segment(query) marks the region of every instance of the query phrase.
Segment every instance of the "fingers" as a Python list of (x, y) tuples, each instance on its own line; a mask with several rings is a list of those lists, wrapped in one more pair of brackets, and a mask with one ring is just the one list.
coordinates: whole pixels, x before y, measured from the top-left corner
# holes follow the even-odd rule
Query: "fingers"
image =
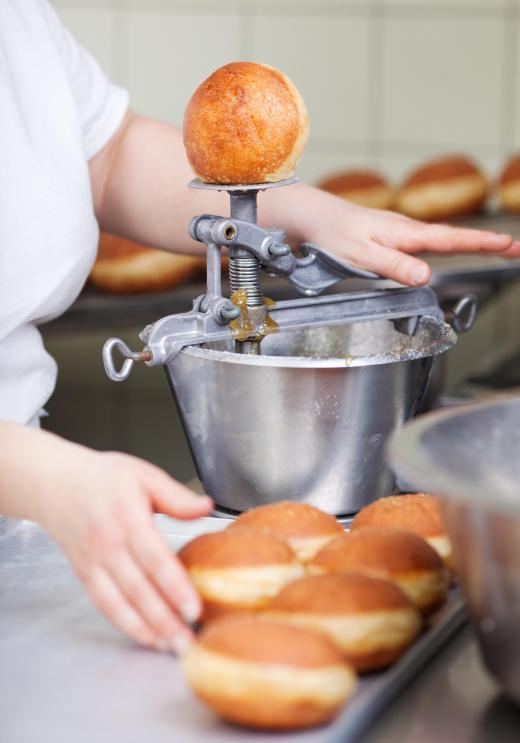
[(133, 511), (128, 513), (129, 547), (134, 558), (144, 571), (151, 582), (155, 585), (169, 605), (179, 612), (186, 622), (193, 623), (199, 618), (202, 607), (200, 597), (190, 581), (186, 572), (178, 560), (172, 553), (153, 523), (148, 514), (143, 514)]
[(131, 605), (113, 580), (104, 569), (98, 566), (90, 574), (84, 582), (86, 588), (94, 605), (102, 613), (121, 631), (129, 636), (139, 644), (150, 647), (156, 646), (156, 636), (154, 632)]
[(349, 260), (353, 259), (357, 265), (376, 272), (390, 279), (409, 286), (419, 286), (427, 283), (431, 275), (431, 268), (423, 261), (398, 250), (380, 245), (380, 244), (372, 240), (367, 246), (354, 245), (349, 250)]
[(520, 257), (520, 242), (514, 241), (510, 248), (500, 253), (500, 258), (515, 259)]
[(154, 634), (156, 646), (164, 648), (168, 647), (181, 654), (185, 651), (192, 641), (192, 633), (188, 628), (179, 618), (135, 561), (133, 556), (126, 550), (121, 549), (108, 556), (106, 563), (106, 568), (110, 576), (120, 589), (127, 602), (136, 612), (144, 625), (148, 626)]
[(512, 248), (513, 241), (510, 235), (501, 235), (488, 231), (453, 227), (442, 224), (425, 224), (404, 219), (395, 233), (396, 244), (391, 246), (398, 249), (409, 252), (429, 251), (445, 253), (485, 252), (502, 253)]
[(154, 509), (158, 512), (180, 519), (190, 519), (200, 517), (210, 513), (213, 507), (213, 502), (209, 497), (199, 495), (180, 483), (172, 479), (169, 475), (159, 468), (146, 463), (143, 473), (142, 483), (152, 498)]

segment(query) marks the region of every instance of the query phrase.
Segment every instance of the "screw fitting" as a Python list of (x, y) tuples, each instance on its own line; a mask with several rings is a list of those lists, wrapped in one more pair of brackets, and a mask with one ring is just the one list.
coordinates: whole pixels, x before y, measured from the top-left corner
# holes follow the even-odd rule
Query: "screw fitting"
[(285, 244), (271, 243), (268, 248), (268, 253), (274, 257), (286, 256), (291, 252), (289, 246)]

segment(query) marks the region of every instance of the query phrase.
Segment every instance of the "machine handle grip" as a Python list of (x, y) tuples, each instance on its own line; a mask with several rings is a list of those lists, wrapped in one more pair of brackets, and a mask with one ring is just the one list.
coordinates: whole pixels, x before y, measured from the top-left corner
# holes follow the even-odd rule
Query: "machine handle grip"
[(476, 296), (472, 294), (466, 294), (459, 299), (453, 304), (447, 306), (443, 304), (443, 308), (445, 313), (445, 320), (453, 329), (458, 335), (467, 332), (473, 327), (476, 317), (478, 306), (478, 300)]
[[(150, 362), (152, 358), (151, 351), (147, 350), (136, 352), (132, 351), (125, 342), (118, 338), (111, 338), (104, 343), (102, 354), (103, 362), (106, 374), (113, 381), (119, 382), (126, 380), (129, 376), (135, 362), (140, 361)], [(119, 351), (120, 355), (125, 359), (121, 368), (117, 371), (112, 353), (115, 350)]]

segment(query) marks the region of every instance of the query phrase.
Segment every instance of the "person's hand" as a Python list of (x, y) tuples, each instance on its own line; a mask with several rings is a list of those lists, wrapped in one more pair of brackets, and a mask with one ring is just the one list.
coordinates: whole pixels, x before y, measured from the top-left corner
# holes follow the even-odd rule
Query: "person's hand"
[[(336, 224), (336, 234), (333, 244), (336, 253), (355, 265), (374, 271), (386, 277), (407, 285), (421, 285), (427, 283), (431, 275), (431, 270), (428, 264), (413, 255), (424, 251), (448, 254), (453, 253), (497, 253), (506, 258), (520, 258), (520, 242), (514, 242), (510, 235), (499, 235), (489, 231), (452, 227), (448, 225), (423, 223), (393, 212), (352, 206), (351, 214), (345, 219)], [(315, 241), (320, 245), (321, 230)]]
[[(506, 258), (520, 258), (520, 242), (515, 242), (510, 235), (499, 235), (493, 232), (453, 227), (447, 225), (423, 223), (393, 212), (361, 207), (309, 186), (298, 185), (285, 190), (287, 194), (267, 193), (264, 198), (266, 221), (278, 222), (289, 227), (289, 236), (295, 240), (312, 242), (342, 259), (362, 268), (367, 269), (406, 285), (417, 286), (427, 283), (431, 275), (431, 268), (427, 264), (414, 255), (426, 251), (446, 254), (453, 253), (494, 253)], [(275, 202), (277, 196), (280, 203)]]
[(191, 642), (192, 634), (188, 626), (198, 618), (201, 610), (200, 599), (182, 566), (155, 526), (152, 516), (157, 511), (183, 520), (208, 515), (213, 505), (208, 497), (196, 495), (155, 466), (133, 457), (117, 453), (101, 453), (75, 446), (71, 462), (63, 462), (60, 473), (60, 491), (53, 497), (47, 497), (41, 507), (39, 518), (42, 525), (62, 548), (97, 608), (118, 628), (142, 645), (183, 652)]

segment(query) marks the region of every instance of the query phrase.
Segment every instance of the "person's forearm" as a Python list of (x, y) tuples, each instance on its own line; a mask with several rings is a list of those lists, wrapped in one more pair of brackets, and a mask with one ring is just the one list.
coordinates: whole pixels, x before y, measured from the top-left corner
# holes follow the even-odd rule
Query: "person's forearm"
[(38, 521), (42, 521), (42, 510), (43, 506), (56, 489), (59, 481), (61, 488), (66, 489), (68, 478), (74, 476), (75, 464), (79, 451), (88, 451), (83, 448), (47, 432), (6, 422), (0, 420), (0, 439), (2, 443), (0, 450), (0, 513), (7, 516)]
[[(102, 228), (107, 230), (156, 247), (179, 252), (203, 252), (205, 246), (190, 239), (188, 232), (189, 220), (198, 213), (229, 214), (229, 200), (226, 194), (212, 191), (204, 191), (187, 188), (187, 184), (194, 176), (187, 161), (180, 131), (170, 124), (129, 114), (122, 127), (109, 146), (91, 161), (90, 166), (93, 182), (96, 213)], [(259, 195), (259, 220), (263, 225), (283, 227), (287, 230), (287, 239), (294, 244), (305, 239), (307, 221), (312, 218), (312, 195), (316, 190), (300, 184), (295, 186), (267, 191)], [(308, 204), (309, 209), (302, 209), (302, 200)]]

